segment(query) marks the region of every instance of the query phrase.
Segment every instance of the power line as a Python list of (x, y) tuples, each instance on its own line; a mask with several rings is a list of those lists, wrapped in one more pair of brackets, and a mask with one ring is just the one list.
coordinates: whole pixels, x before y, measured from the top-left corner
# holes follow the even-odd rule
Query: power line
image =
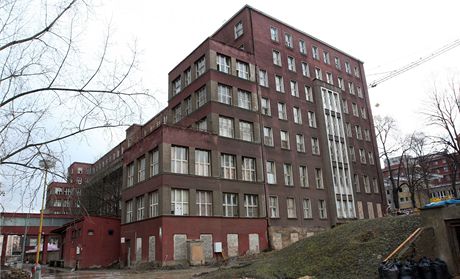
[(453, 42), (435, 51), (429, 55), (409, 64), (399, 69), (392, 71), (387, 75), (372, 82), (368, 85), (369, 87), (373, 88), (377, 86), (379, 84), (390, 79), (403, 73), (428, 61), (454, 48), (460, 45), (460, 39), (458, 39)]

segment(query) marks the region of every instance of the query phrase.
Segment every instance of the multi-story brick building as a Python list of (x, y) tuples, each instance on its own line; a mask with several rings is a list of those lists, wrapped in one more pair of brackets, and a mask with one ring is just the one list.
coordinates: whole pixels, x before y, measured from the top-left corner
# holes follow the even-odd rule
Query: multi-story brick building
[(79, 162), (73, 162), (68, 168), (68, 173), (67, 182), (51, 182), (47, 188), (46, 205), (45, 212), (49, 214), (80, 214), (80, 209), (79, 198), (81, 194), (82, 185), (87, 182), (90, 177), (90, 170), (91, 164)]
[[(428, 154), (420, 158), (407, 156), (402, 159), (399, 157), (390, 158), (389, 166), (386, 162), (382, 171), (384, 179), (384, 184), (387, 202), (389, 209), (395, 209), (395, 202), (392, 193), (392, 185), (390, 179), (390, 170), (396, 184), (399, 185), (398, 197), (399, 209), (404, 210), (411, 210), (415, 208), (422, 208), (426, 203), (455, 198), (454, 184), (457, 193), (460, 193), (460, 169), (458, 155), (451, 153), (435, 153), (433, 154)], [(412, 200), (412, 196), (411, 191), (413, 191), (414, 203)], [(419, 185), (408, 186), (410, 183)]]
[(382, 216), (383, 188), (371, 112), (362, 62), (338, 49), (246, 5), (216, 32), (201, 44), (169, 73), (169, 100), (167, 108), (143, 125), (133, 125), (127, 130), (126, 147), (123, 154), (122, 227), (122, 261), (126, 264), (128, 260), (137, 262), (154, 261), (165, 263), (186, 260), (186, 240), (201, 239), (204, 244), (206, 260), (212, 260), (222, 243), (224, 254), (230, 256), (259, 251), (269, 247), (280, 248), (314, 233), (357, 218), (373, 218)]

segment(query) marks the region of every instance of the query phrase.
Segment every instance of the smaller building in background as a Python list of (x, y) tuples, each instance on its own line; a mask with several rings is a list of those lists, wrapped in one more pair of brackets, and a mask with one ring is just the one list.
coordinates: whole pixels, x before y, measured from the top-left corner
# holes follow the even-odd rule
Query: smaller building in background
[(47, 192), (45, 213), (50, 214), (70, 214), (75, 215), (80, 213), (80, 198), (83, 184), (88, 182), (90, 175), (90, 167), (93, 165), (88, 163), (74, 162), (68, 167), (68, 173), (67, 182), (52, 182), (48, 185)]
[(62, 242), (60, 249), (61, 253), (60, 257), (66, 267), (79, 269), (98, 268), (103, 268), (111, 266), (118, 263), (120, 250), (120, 218), (86, 216), (66, 224), (59, 228), (54, 230), (53, 233), (61, 234)]
[[(455, 198), (455, 192), (453, 186), (454, 184), (457, 192), (460, 193), (460, 168), (456, 162), (456, 157), (454, 154), (437, 153), (433, 154), (428, 154), (422, 157), (398, 157), (390, 158), (390, 164), (385, 162), (385, 166), (383, 170), (384, 183), (387, 202), (389, 209), (395, 209), (395, 202), (392, 193), (392, 185), (390, 175), (391, 172), (393, 179), (398, 186), (398, 197), (399, 209), (404, 210), (410, 210), (423, 207), (427, 203)], [(413, 204), (411, 191), (415, 199)]]

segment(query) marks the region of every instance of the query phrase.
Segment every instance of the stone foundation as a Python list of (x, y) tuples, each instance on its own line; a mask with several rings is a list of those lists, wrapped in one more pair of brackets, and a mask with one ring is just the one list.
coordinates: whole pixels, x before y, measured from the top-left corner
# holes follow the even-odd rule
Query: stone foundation
[(324, 228), (315, 228), (293, 227), (282, 227), (270, 226), (268, 231), (271, 249), (279, 250), (288, 246), (300, 240), (314, 235), (325, 230)]

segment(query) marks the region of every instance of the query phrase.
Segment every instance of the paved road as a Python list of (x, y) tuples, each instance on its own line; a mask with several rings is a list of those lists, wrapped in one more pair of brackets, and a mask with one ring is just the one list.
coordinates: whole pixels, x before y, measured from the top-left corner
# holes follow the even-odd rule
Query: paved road
[[(191, 268), (178, 270), (162, 270), (140, 271), (124, 269), (126, 270), (84, 270), (72, 272), (66, 269), (56, 268), (46, 268), (42, 273), (42, 278), (45, 279), (107, 279), (111, 278), (116, 279), (149, 279), (153, 278), (158, 279), (188, 279), (193, 277), (193, 275), (212, 271), (218, 269), (215, 267), (195, 267)], [(31, 266), (27, 265), (22, 267), (30, 272)]]

